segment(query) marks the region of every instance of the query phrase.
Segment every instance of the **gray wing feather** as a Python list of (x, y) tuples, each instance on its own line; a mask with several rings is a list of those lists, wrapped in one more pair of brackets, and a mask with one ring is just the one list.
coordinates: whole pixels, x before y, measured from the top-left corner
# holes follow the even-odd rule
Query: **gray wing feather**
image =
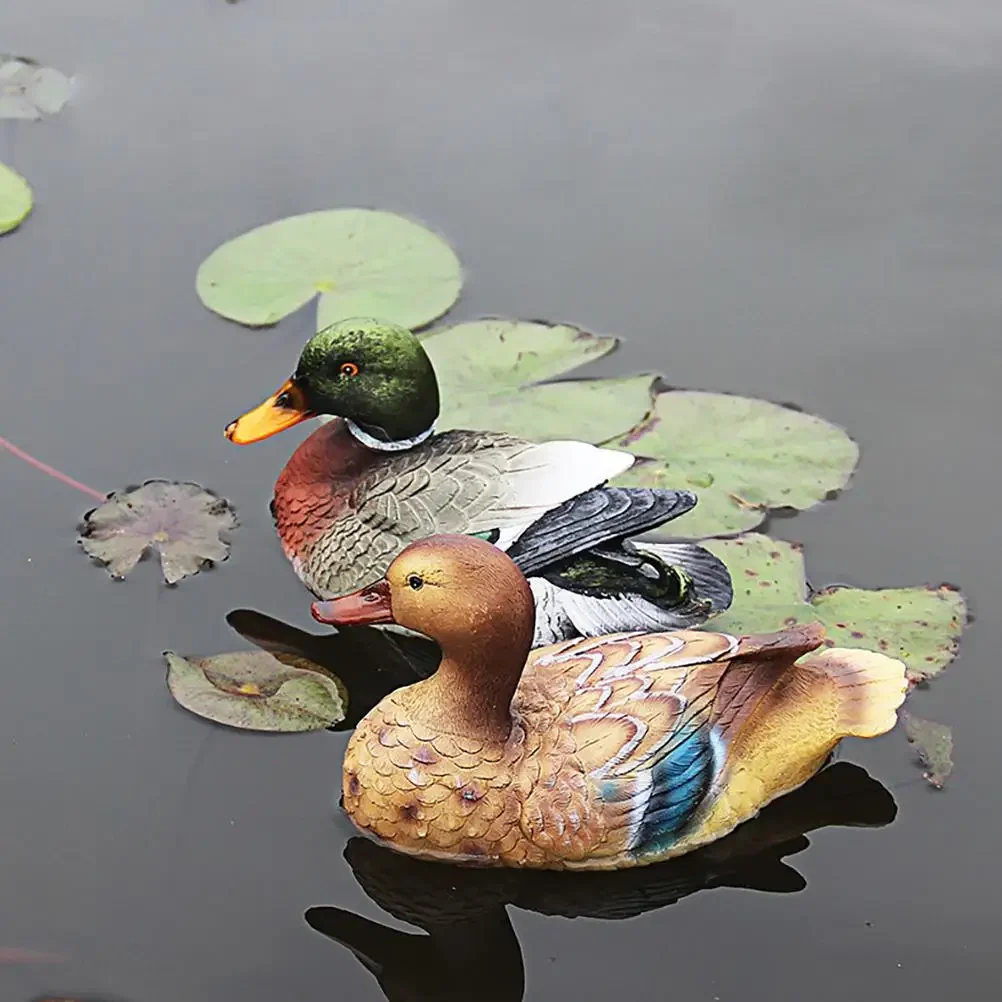
[(318, 597), (328, 598), (354, 590), (382, 576), (394, 557), (410, 542), (438, 533), (477, 533), (501, 528), (510, 536), (518, 533), (549, 509), (619, 473), (633, 461), (630, 455), (577, 442), (533, 443), (501, 433), (452, 431), (437, 435), (419, 449), (390, 454), (374, 464), (355, 487), (343, 511), (296, 571)]

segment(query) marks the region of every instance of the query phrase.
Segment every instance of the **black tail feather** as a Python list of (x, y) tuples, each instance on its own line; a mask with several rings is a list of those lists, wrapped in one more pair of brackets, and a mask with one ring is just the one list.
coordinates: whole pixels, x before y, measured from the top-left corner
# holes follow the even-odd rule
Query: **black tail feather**
[(582, 493), (546, 513), (521, 534), (507, 552), (526, 576), (537, 574), (549, 565), (601, 545), (631, 537), (654, 529), (692, 509), (696, 503), (695, 495), (687, 491), (641, 488), (599, 487)]

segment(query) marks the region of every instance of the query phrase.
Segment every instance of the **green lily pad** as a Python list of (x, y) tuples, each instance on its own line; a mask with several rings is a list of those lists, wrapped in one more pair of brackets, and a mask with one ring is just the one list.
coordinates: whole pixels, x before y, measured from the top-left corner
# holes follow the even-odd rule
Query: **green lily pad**
[(761, 523), (771, 508), (787, 507), (799, 510), (811, 507), (845, 485), (858, 462), (858, 445), (841, 429), (817, 417), (762, 400), (731, 395), (692, 391), (669, 391), (657, 397), (653, 417), (629, 435), (619, 444), (652, 461), (638, 464), (616, 481), (622, 485), (695, 489), (700, 501), (695, 509), (670, 525), (671, 536), (693, 538), (745, 531)]
[(953, 747), (952, 731), (950, 727), (917, 717), (902, 709), (900, 715), (907, 739), (913, 746), (920, 763), (925, 768), (924, 777), (927, 782), (936, 789), (942, 789), (953, 769), (952, 751)]
[(73, 87), (72, 80), (58, 70), (39, 65), (37, 61), (24, 57), (0, 55), (0, 119), (38, 120), (44, 115), (53, 115), (60, 111), (72, 95)]
[(123, 578), (132, 571), (146, 552), (150, 550), (159, 553), (164, 580), (173, 585), (183, 578), (197, 573), (204, 566), (227, 559), (229, 548), (224, 536), (238, 525), (234, 510), (228, 502), (197, 484), (152, 480), (132, 490), (111, 493), (103, 504), (85, 514), (79, 537), (80, 544), (90, 556), (104, 565), (113, 578)]
[(347, 692), (336, 676), (303, 657), (257, 650), (222, 654), (203, 658), (186, 658), (169, 651), (164, 654), (168, 664), (167, 685), (174, 699), (187, 710), (212, 721), (241, 729), (271, 732), (300, 732), (324, 729), (344, 720), (347, 704)]
[(438, 426), (442, 431), (451, 428), (492, 429), (536, 440), (575, 438), (600, 443), (618, 436), (644, 419), (652, 407), (655, 376), (645, 375), (624, 378), (577, 380), (535, 385), (542, 380), (551, 379), (613, 351), (618, 342), (615, 337), (588, 333), (572, 326), (523, 321), (487, 319), (429, 332), (421, 338), (436, 370), (441, 389), (442, 411)]
[(752, 532), (736, 539), (708, 539), (701, 544), (722, 559), (731, 573), (734, 591), (731, 608), (713, 620), (709, 628), (739, 634), (767, 632), (795, 624), (819, 621), (827, 628), (827, 645), (881, 651), (904, 661), (911, 681), (924, 681), (936, 675), (954, 659), (966, 620), (966, 606), (963, 596), (950, 585), (871, 590), (832, 586), (812, 593), (807, 586), (801, 546)]
[(462, 284), (461, 266), (454, 252), (441, 237), (416, 222), (393, 213), (363, 209), (337, 209), (297, 215), (252, 229), (217, 248), (200, 266), (196, 280), (197, 293), (206, 307), (229, 319), (251, 327), (271, 326), (319, 295), (318, 330), (336, 321), (356, 316), (375, 316), (413, 329), (423, 327), (445, 313), (457, 300)]
[(33, 193), (24, 177), (0, 162), (0, 235), (9, 232), (17, 228), (31, 212), (33, 205)]

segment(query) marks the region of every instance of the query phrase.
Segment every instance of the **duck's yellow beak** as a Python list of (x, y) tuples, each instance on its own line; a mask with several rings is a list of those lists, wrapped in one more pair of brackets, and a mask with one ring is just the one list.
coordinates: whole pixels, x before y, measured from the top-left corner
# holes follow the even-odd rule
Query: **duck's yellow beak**
[(318, 622), (338, 626), (355, 626), (394, 623), (389, 582), (383, 579), (376, 583), (365, 587), (355, 592), (332, 600), (313, 603), (311, 610), (313, 616)]
[(307, 407), (305, 393), (290, 379), (272, 395), (257, 407), (228, 424), (224, 432), (227, 439), (236, 444), (247, 444), (263, 440), (315, 416)]

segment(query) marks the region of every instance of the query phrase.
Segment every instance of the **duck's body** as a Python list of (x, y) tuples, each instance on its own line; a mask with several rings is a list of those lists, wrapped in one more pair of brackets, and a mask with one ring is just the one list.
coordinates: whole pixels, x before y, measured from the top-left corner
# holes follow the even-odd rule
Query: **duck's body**
[(392, 560), (408, 543), (439, 532), (480, 533), (504, 530), (508, 544), (548, 510), (623, 471), (630, 465), (631, 456), (577, 442), (556, 442), (539, 445), (504, 434), (456, 430), (433, 435), (415, 448), (390, 452), (371, 449), (358, 440), (343, 419), (334, 419), (314, 431), (296, 450), (279, 477), (274, 492), (273, 513), (284, 552), (302, 581), (317, 597), (326, 598), (349, 592), (382, 576)]
[[(318, 598), (329, 598), (378, 579), (405, 545), (437, 532), (482, 534), (504, 550), (517, 543), (522, 568), (531, 575), (539, 607), (535, 644), (615, 629), (693, 626), (730, 605), (730, 579), (719, 559), (695, 544), (654, 545), (638, 551), (627, 537), (652, 529), (692, 508), (696, 498), (687, 491), (610, 489), (602, 496), (587, 493), (630, 467), (633, 455), (572, 440), (538, 444), (504, 434), (482, 431), (433, 432), (439, 392), (431, 364), (417, 339), (406, 330), (362, 320), (335, 325), (315, 336), (305, 348), (296, 374), (273, 397), (229, 426), (227, 436), (241, 444), (254, 441), (322, 412), (343, 414), (318, 428), (297, 448), (276, 482), (272, 508), (283, 550), (300, 579)], [(547, 561), (535, 559), (546, 549)]]
[(798, 787), (819, 770), (842, 737), (871, 737), (893, 728), (906, 686), (903, 664), (881, 654), (852, 650), (819, 650), (824, 630), (817, 625), (746, 638), (699, 632), (611, 635), (529, 651), (529, 590), (515, 567), (500, 553), (491, 559), (480, 541), (440, 537), (409, 547), (391, 567), (386, 584), (314, 609), (323, 622), (372, 622), (379, 613), (436, 638), (443, 648), (443, 662), (431, 678), (391, 693), (361, 721), (346, 750), (343, 780), (344, 807), (357, 826), (403, 852), (451, 862), (545, 868), (606, 869), (646, 864), (675, 856), (722, 837), (774, 799)]

